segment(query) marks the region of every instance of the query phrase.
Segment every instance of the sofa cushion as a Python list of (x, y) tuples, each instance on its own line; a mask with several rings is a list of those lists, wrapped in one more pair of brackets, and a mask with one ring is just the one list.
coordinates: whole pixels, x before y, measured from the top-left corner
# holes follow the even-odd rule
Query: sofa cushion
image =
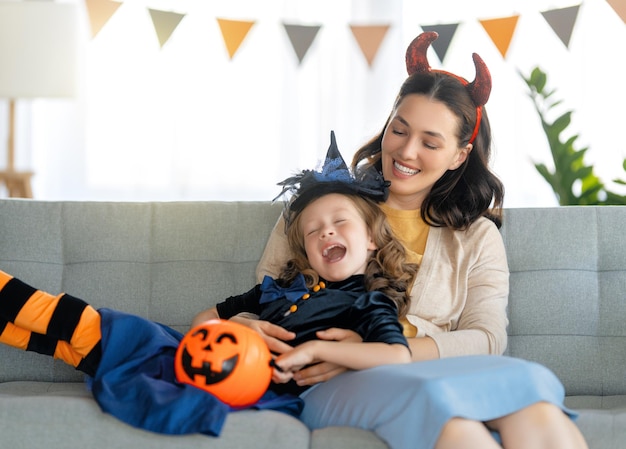
[[(214, 449), (239, 449), (247, 447), (258, 449), (289, 449), (309, 447), (310, 432), (299, 420), (283, 413), (268, 410), (260, 411), (248, 410), (229, 413), (220, 437), (211, 437), (199, 434), (176, 436), (158, 434), (131, 427), (111, 416), (102, 412), (82, 383), (34, 382), (8, 382), (0, 384), (0, 439), (3, 447), (27, 448), (46, 447), (62, 447), (66, 449), (83, 449), (87, 447), (144, 447), (154, 449), (197, 449), (203, 447)], [(63, 441), (63, 446), (57, 445), (58, 441)]]

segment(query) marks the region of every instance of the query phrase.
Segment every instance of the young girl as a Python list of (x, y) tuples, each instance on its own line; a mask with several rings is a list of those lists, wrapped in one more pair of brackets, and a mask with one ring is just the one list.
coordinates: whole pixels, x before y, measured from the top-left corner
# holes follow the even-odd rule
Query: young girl
[[(278, 280), (268, 278), (245, 294), (230, 298), (196, 317), (195, 323), (211, 317), (226, 317), (241, 311), (253, 311), (293, 332), (298, 348), (277, 358), (274, 379), (284, 387), (275, 386), (275, 392), (300, 393), (303, 389), (290, 382), (293, 373), (303, 367), (321, 361), (344, 364), (351, 369), (362, 369), (386, 363), (409, 363), (411, 356), (397, 316), (405, 312), (408, 302), (407, 286), (411, 283), (417, 267), (404, 262), (404, 248), (392, 236), (383, 214), (371, 199), (384, 200), (387, 185), (381, 178), (355, 178), (344, 163), (332, 135), (331, 145), (322, 172), (306, 171), (284, 182), (283, 193), (291, 192), (293, 196), (285, 213), (289, 224), (287, 228), (295, 257), (289, 262)], [(218, 436), (229, 408), (206, 392), (175, 380), (173, 359), (182, 335), (172, 329), (137, 316), (107, 309), (96, 310), (82, 300), (66, 294), (55, 296), (36, 289), (0, 271), (0, 343), (56, 357), (86, 373), (94, 397), (103, 410), (134, 426), (158, 432), (175, 434), (199, 432)], [(302, 403), (297, 397), (269, 392), (253, 407), (275, 409), (296, 415), (300, 412)], [(317, 331), (331, 326), (351, 328), (360, 335), (358, 342), (315, 341)]]
[[(277, 282), (267, 275), (262, 283), (243, 295), (229, 298), (215, 307), (200, 313), (194, 319), (193, 324), (213, 318), (230, 318), (241, 312), (257, 313), (262, 319), (289, 330), (293, 337), (289, 344), (295, 348), (279, 356), (275, 361), (280, 370), (274, 370), (274, 382), (281, 383), (291, 380), (293, 373), (308, 365), (320, 362), (339, 363), (348, 368), (358, 370), (391, 363), (408, 363), (411, 357), (398, 317), (405, 314), (408, 304), (408, 288), (416, 271), (416, 265), (406, 263), (403, 246), (393, 237), (382, 210), (369, 198), (383, 199), (387, 185), (381, 178), (355, 181), (337, 150), (334, 134), (331, 134), (331, 144), (322, 172), (306, 171), (283, 182), (284, 190), (294, 194), (285, 212), (287, 237), (294, 257), (284, 266)], [(349, 328), (357, 333), (365, 343), (326, 341), (317, 340), (317, 333), (331, 327)], [(291, 382), (285, 386), (275, 385), (271, 387), (274, 391), (298, 394), (308, 388)]]

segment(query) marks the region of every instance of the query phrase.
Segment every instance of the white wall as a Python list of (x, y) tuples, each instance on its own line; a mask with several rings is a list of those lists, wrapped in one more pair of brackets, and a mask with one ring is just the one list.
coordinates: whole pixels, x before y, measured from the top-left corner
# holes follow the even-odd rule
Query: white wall
[[(18, 104), (17, 166), (37, 172), (32, 185), (37, 199), (152, 200), (224, 199), (269, 200), (278, 192), (275, 183), (297, 170), (312, 167), (326, 152), (330, 128), (335, 130), (345, 159), (381, 127), (404, 76), (404, 50), (423, 25), (459, 22), (459, 27), (442, 67), (473, 79), (472, 52), (478, 52), (489, 65), (495, 84), (488, 106), (495, 142), (494, 168), (506, 184), (506, 207), (549, 206), (557, 204), (550, 188), (534, 169), (532, 161), (549, 162), (550, 151), (518, 70), (527, 73), (536, 65), (548, 73), (549, 84), (558, 89), (556, 95), (564, 100), (562, 111), (575, 110), (569, 133), (580, 133), (579, 146), (590, 146), (587, 161), (596, 164), (598, 174), (604, 181), (625, 176), (620, 164), (626, 156), (621, 108), (626, 101), (626, 86), (621, 80), (626, 72), (626, 26), (604, 0), (583, 1), (568, 50), (539, 12), (578, 4), (562, 0), (453, 0), (430, 2), (391, 0), (312, 0), (146, 1), (125, 2), (95, 39), (85, 39), (81, 94), (77, 99), (24, 101)], [(368, 68), (350, 33), (348, 23), (391, 23), (392, 27), (383, 42), (372, 68)], [(507, 57), (503, 59), (477, 20), (521, 14)], [(234, 58), (229, 62), (214, 17), (257, 21)], [(172, 8), (187, 14), (164, 48), (160, 49), (145, 7)], [(313, 45), (299, 67), (281, 22), (323, 25)], [(0, 101), (0, 141), (6, 140), (7, 105)], [(0, 161), (4, 160), (4, 148), (0, 148)]]

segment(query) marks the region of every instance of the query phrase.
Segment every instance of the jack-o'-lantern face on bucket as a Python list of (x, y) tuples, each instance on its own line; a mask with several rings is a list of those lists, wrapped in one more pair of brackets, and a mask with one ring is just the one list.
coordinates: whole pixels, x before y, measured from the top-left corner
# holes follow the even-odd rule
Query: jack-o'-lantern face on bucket
[(190, 384), (209, 392), (231, 406), (244, 406), (253, 404), (264, 394), (271, 380), (272, 370), (270, 365), (271, 355), (264, 341), (256, 332), (244, 326), (224, 320), (210, 320), (190, 330), (180, 342), (175, 359), (175, 370), (178, 381)]
[[(182, 347), (181, 360), (182, 366), (186, 374), (191, 378), (195, 378), (196, 375), (204, 376), (204, 381), (207, 385), (216, 383), (222, 381), (230, 375), (234, 370), (237, 364), (239, 357), (236, 336), (231, 332), (222, 332), (213, 339), (209, 340), (209, 331), (205, 328), (200, 328), (192, 333), (183, 349)], [(212, 365), (220, 362), (216, 354), (221, 354), (222, 361), (220, 365), (216, 367), (217, 371), (212, 369)], [(193, 366), (193, 358), (192, 354), (196, 354), (196, 361), (201, 361), (201, 366), (197, 367)], [(205, 360), (207, 352), (214, 356), (209, 361)]]

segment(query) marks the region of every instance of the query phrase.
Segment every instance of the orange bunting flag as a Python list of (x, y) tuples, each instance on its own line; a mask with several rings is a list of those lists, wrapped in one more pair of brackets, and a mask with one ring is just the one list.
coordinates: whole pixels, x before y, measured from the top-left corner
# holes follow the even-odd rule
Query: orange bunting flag
[(619, 16), (621, 18), (624, 23), (626, 23), (626, 1), (622, 0), (606, 0), (609, 4)]
[(90, 24), (92, 38), (94, 38), (117, 10), (121, 6), (120, 2), (108, 0), (86, 0), (86, 7)]
[(148, 8), (161, 49), (169, 39), (174, 30), (176, 29), (185, 14), (181, 14), (168, 11), (157, 10)]
[(420, 26), (424, 32), (428, 32), (433, 31), (438, 33), (438, 37), (431, 45), (441, 62), (443, 63), (446, 54), (450, 45), (452, 39), (458, 27), (459, 23), (455, 23), (451, 24), (425, 25)]
[(229, 58), (232, 59), (251, 28), (256, 23), (253, 21), (240, 21), (217, 18), (227, 50), (229, 54)]
[(551, 27), (567, 48), (568, 48), (574, 25), (576, 21), (580, 5), (558, 9), (546, 11), (541, 13)]
[(391, 25), (367, 25), (363, 26), (357, 25), (350, 25), (351, 30), (361, 50), (367, 61), (369, 67), (371, 67), (381, 44), (390, 26)]
[(492, 19), (480, 20), (481, 24), (492, 40), (503, 57), (505, 58), (520, 15), (515, 15), (509, 17)]
[(321, 27), (320, 25), (312, 26), (308, 26), (282, 23), (298, 59), (299, 63), (301, 63)]

